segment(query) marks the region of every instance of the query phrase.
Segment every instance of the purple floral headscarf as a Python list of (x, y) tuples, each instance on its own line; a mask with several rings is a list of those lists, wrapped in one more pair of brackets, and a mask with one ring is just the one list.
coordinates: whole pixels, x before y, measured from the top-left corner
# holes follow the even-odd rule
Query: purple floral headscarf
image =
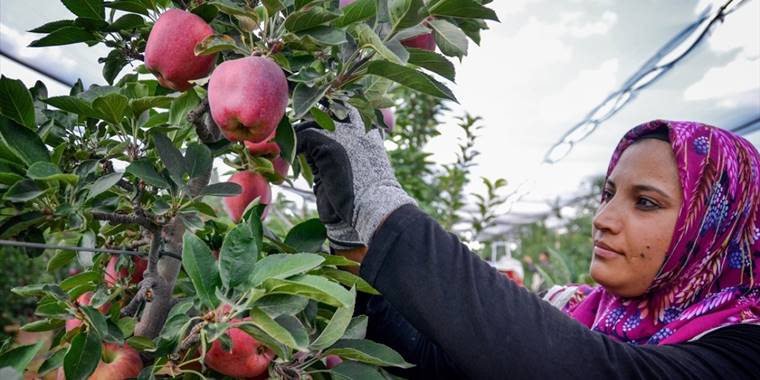
[(562, 310), (591, 329), (625, 342), (636, 344), (666, 344), (687, 341), (715, 328), (740, 323), (760, 323), (760, 155), (750, 142), (727, 131), (700, 123), (656, 120), (635, 127), (622, 138), (613, 155), (607, 173), (608, 177), (624, 150), (642, 136), (661, 128), (667, 128), (677, 164), (683, 191), (683, 204), (678, 216), (669, 250), (663, 265), (645, 294), (636, 298), (620, 298), (600, 287), (580, 287)]

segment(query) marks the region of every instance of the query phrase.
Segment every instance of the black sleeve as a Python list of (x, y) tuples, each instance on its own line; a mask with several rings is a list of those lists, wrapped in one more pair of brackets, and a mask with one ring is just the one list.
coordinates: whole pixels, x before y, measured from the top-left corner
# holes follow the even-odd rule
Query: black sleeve
[(447, 354), (428, 338), (418, 331), (396, 310), (381, 296), (373, 296), (363, 293), (358, 293), (356, 314), (364, 314), (368, 316), (368, 322), (366, 338), (393, 348), (408, 362), (416, 365), (410, 369), (386, 368), (393, 374), (408, 379), (419, 379), (460, 380), (465, 378), (463, 373), (457, 368)]
[(372, 239), (360, 271), (361, 276), (381, 292), (391, 305), (417, 330), (441, 347), (468, 379), (557, 379), (572, 378), (595, 379), (702, 379), (727, 378), (760, 378), (760, 326), (745, 325), (720, 329), (694, 342), (660, 346), (638, 346), (622, 343), (590, 330), (523, 288), (510, 281), (473, 254), (453, 235), (446, 232), (432, 219), (414, 206), (403, 206), (390, 215)]

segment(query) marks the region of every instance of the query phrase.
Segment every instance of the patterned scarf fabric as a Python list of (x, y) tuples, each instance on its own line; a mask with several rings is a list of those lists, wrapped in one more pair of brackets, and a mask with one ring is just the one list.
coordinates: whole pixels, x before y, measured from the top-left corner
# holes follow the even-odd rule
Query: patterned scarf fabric
[(602, 287), (578, 287), (563, 311), (595, 331), (632, 344), (667, 344), (687, 341), (715, 328), (740, 323), (760, 323), (760, 155), (750, 142), (727, 131), (699, 123), (656, 120), (637, 126), (625, 135), (614, 152), (607, 173), (611, 173), (623, 151), (641, 136), (661, 128), (667, 128), (677, 164), (683, 191), (683, 204), (680, 210), (667, 256), (655, 279), (644, 295), (636, 298), (620, 298), (608, 292)]

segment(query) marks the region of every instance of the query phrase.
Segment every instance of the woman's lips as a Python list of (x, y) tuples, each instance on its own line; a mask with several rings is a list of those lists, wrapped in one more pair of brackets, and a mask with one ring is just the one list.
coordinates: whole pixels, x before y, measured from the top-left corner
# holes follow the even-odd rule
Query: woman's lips
[(595, 245), (593, 251), (594, 255), (601, 258), (613, 258), (618, 256), (622, 256), (622, 254), (600, 245)]

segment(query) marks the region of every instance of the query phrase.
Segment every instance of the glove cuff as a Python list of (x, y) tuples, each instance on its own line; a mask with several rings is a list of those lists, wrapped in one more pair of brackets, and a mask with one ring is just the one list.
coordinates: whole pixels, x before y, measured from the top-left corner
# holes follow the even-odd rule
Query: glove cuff
[(397, 183), (393, 185), (380, 185), (371, 187), (358, 197), (356, 201), (354, 225), (361, 241), (365, 242), (369, 242), (375, 231), (388, 215), (400, 207), (408, 204), (412, 204), (416, 205), (416, 201), (407, 194)]
[(331, 247), (337, 250), (344, 250), (353, 249), (366, 246), (364, 242), (360, 240), (359, 236), (356, 230), (346, 223), (337, 223), (335, 224), (326, 224), (327, 236)]

